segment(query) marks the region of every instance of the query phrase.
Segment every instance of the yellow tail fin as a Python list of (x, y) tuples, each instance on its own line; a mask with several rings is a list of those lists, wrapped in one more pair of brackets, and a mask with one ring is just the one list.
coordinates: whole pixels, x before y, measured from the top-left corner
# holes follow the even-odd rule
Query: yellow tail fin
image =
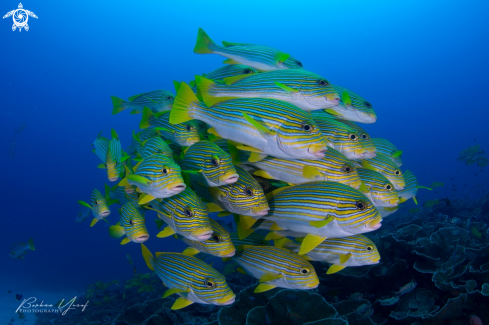
[(199, 102), (198, 99), (188, 84), (183, 81), (180, 85), (178, 92), (171, 110), (170, 115), (169, 122), (172, 124), (178, 124), (186, 122), (193, 119), (192, 118), (189, 113), (189, 109), (194, 103)]
[(209, 48), (210, 45), (215, 45), (215, 44), (202, 28), (199, 28), (198, 34), (195, 47), (194, 48), (194, 53), (202, 54), (206, 54), (213, 53)]

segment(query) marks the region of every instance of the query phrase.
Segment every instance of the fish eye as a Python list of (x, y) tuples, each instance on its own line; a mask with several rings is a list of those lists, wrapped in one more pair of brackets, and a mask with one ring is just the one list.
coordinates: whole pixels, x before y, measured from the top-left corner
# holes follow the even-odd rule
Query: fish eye
[(221, 242), (221, 238), (218, 234), (214, 233), (211, 238), (211, 240), (218, 243)]
[(367, 251), (369, 251), (373, 250), (373, 247), (371, 246), (367, 246)]
[(350, 140), (354, 141), (358, 140), (358, 139), (357, 135), (353, 134), (350, 134), (349, 137)]
[(186, 207), (184, 210), (184, 212), (185, 216), (189, 217), (189, 218), (194, 216), (194, 212), (192, 208), (190, 207)]
[(313, 130), (314, 129), (313, 126), (312, 126), (308, 124), (302, 124), (301, 126), (302, 130), (307, 131), (305, 132), (309, 132)]
[(368, 138), (370, 137), (366, 134), (362, 134), (362, 138), (366, 140), (370, 139)]
[(130, 226), (133, 226), (135, 224), (131, 218), (129, 221)]
[(358, 210), (365, 210), (367, 208), (367, 204), (365, 202), (361, 201), (357, 201), (356, 204), (355, 204)]
[(169, 100), (173, 99), (173, 97), (171, 96), (167, 96), (166, 99)]
[(401, 175), (401, 172), (398, 170), (396, 170), (395, 173), (397, 175)]
[(353, 168), (350, 166), (346, 164), (347, 165), (343, 166), (342, 171), (349, 174), (350, 173), (353, 171)]
[(320, 79), (317, 81), (318, 85), (323, 86), (328, 86), (329, 84), (330, 83), (326, 80), (324, 79)]
[(310, 269), (306, 268), (301, 268), (300, 273), (306, 275), (306, 274), (310, 274), (311, 273)]
[(389, 184), (388, 183), (385, 187), (385, 189), (390, 190), (392, 189), (392, 186)]
[(169, 168), (167, 167), (163, 167), (162, 172), (163, 175), (168, 175), (169, 171)]
[(253, 196), (254, 192), (252, 188), (248, 187), (246, 187), (244, 191), (244, 194), (247, 196), (251, 196), (249, 197)]
[(369, 102), (365, 101), (364, 102), (363, 104), (368, 108), (372, 108), (372, 106)]
[(187, 125), (186, 128), (187, 131), (191, 131), (192, 129), (193, 128), (189, 125)]
[(204, 282), (204, 283), (206, 287), (207, 288), (211, 288), (209, 289), (215, 288), (215, 282), (211, 280), (207, 279)]
[(303, 64), (299, 61), (295, 61), (295, 62), (298, 66), (303, 67)]
[(211, 158), (211, 163), (214, 167), (218, 167), (220, 164), (220, 159), (217, 155), (213, 155)]
[(254, 71), (249, 68), (247, 68), (243, 71), (245, 75), (246, 74), (252, 74), (253, 72)]

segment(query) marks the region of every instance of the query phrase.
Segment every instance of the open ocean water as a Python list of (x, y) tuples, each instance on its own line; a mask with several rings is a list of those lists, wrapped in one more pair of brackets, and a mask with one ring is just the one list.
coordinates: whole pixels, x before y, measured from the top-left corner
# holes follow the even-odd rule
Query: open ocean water
[[(489, 188), (488, 151), (489, 26), (487, 1), (424, 0), (374, 1), (148, 1), (25, 1), (0, 1), (0, 65), (0, 208), (1, 226), (0, 247), (0, 323), (5, 324), (434, 324), (489, 324)], [(84, 208), (77, 201), (90, 202), (94, 188), (104, 193), (105, 183), (112, 188), (128, 176), (123, 164), (132, 169), (142, 158), (129, 151), (143, 115), (126, 110), (114, 115), (112, 95), (127, 101), (130, 96), (165, 89), (176, 99), (171, 114), (181, 106), (186, 85), (180, 84), (178, 94), (173, 81), (188, 82), (222, 67), (226, 57), (216, 54), (199, 55), (193, 52), (200, 27), (218, 45), (223, 41), (261, 45), (274, 48), (268, 67), (293, 71), (280, 63), (290, 56), (300, 61), (304, 69), (335, 85), (346, 87), (370, 103), (378, 119), (373, 123), (356, 123), (368, 137), (389, 139), (402, 154), (401, 172), (411, 171), (419, 185), (431, 188), (414, 188), (418, 205), (411, 199), (398, 205), (398, 211), (383, 218), (381, 227), (364, 233), (380, 256), (380, 263), (354, 267), (331, 260), (305, 262), (303, 255), (292, 254), (320, 284), (311, 289), (292, 284), (304, 268), (294, 268), (259, 271), (270, 276), (260, 280), (272, 286), (269, 291), (253, 293), (261, 277), (234, 264), (254, 247), (236, 245), (236, 255), (230, 260), (200, 253), (190, 259), (204, 260), (208, 269), (225, 274), (225, 287), (235, 293), (235, 302), (229, 305), (194, 303), (181, 309), (171, 309), (179, 294), (161, 298), (164, 292), (176, 285), (167, 279), (184, 278), (181, 296), (187, 296), (190, 278), (210, 296), (219, 290), (197, 276), (202, 272), (190, 262), (169, 262), (169, 269), (152, 273), (142, 256), (140, 243), (130, 242), (124, 246), (108, 232), (120, 219), (121, 200), (110, 206), (110, 216), (90, 227), (94, 215), (79, 223), (75, 219)], [(189, 246), (180, 239), (156, 237), (164, 227), (154, 222), (157, 214), (141, 204), (149, 237), (145, 244), (151, 252), (181, 252)], [(123, 152), (116, 164), (121, 171), (117, 181), (109, 181), (103, 162), (91, 150), (99, 132), (108, 140), (119, 139)], [(253, 148), (267, 133), (241, 116), (240, 123), (254, 129), (255, 138), (245, 140), (244, 131), (234, 126), (236, 141)], [(297, 86), (273, 77), (271, 83), (285, 95), (301, 94), (299, 101), (309, 101), (303, 83)], [(212, 126), (219, 132), (219, 121), (227, 111), (214, 105), (214, 117), (199, 125), (201, 140), (217, 140), (205, 131)], [(293, 181), (258, 178), (262, 187), (253, 190), (256, 196), (287, 186), (296, 186)], [(313, 197), (326, 202), (315, 189), (296, 190), (304, 199), (299, 205), (284, 207), (288, 213), (311, 206)], [(226, 226), (226, 231), (237, 232), (237, 216), (218, 217), (214, 211), (208, 216)], [(278, 242), (263, 239), (268, 264), (278, 267), (279, 256), (269, 248)], [(174, 164), (182, 165), (185, 149), (173, 142)], [(340, 208), (332, 208), (330, 223), (312, 228), (320, 229), (340, 221)], [(192, 173), (182, 172), (187, 188), (196, 188), (190, 179), (198, 176), (199, 168)], [(376, 168), (360, 159), (351, 158), (351, 168)], [(281, 230), (297, 230), (298, 224), (274, 221)], [(29, 297), (46, 306), (61, 302), (62, 307), (42, 306), (26, 308)], [(300, 123), (292, 138), (306, 136), (304, 123)], [(331, 264), (348, 266), (333, 274), (325, 274)], [(255, 123), (272, 131), (273, 127), (255, 115)], [(365, 199), (361, 199), (376, 216), (378, 206)], [(335, 252), (331, 254), (352, 261), (356, 255)], [(355, 95), (336, 91), (342, 102)], [(200, 97), (206, 80), (196, 79)], [(336, 121), (342, 114), (329, 115), (321, 108), (326, 118)], [(252, 54), (259, 57), (268, 51), (260, 47)], [(264, 238), (270, 231), (261, 229), (254, 231)], [(349, 150), (340, 144), (334, 148), (344, 154)], [(293, 113), (282, 113), (278, 118), (287, 120)], [(307, 231), (287, 238), (305, 238)], [(35, 251), (25, 246), (32, 237)], [(265, 72), (263, 66), (256, 66), (256, 74)], [(360, 189), (344, 188), (362, 196)], [(312, 92), (316, 92), (321, 83), (314, 83)], [(288, 104), (295, 113), (303, 110)], [(156, 104), (153, 96), (145, 105)]]

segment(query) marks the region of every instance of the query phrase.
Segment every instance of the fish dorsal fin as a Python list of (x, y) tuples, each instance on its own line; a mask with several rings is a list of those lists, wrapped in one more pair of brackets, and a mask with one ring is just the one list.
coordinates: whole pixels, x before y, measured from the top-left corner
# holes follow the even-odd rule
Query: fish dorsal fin
[(310, 234), (308, 234), (304, 239), (301, 245), (300, 252), (297, 254), (302, 255), (306, 254), (315, 248), (320, 244), (327, 238), (316, 235)]
[(181, 82), (177, 81), (174, 80), (173, 83), (176, 93), (178, 93), (179, 90), (181, 85)]
[(176, 233), (175, 232), (172, 228), (171, 228), (167, 226), (161, 231), (157, 234), (158, 239), (159, 238), (163, 238), (168, 237)]
[(167, 290), (166, 290), (162, 297), (163, 298), (165, 298), (173, 294), (178, 293), (188, 292), (188, 290), (185, 290), (177, 288), (172, 288)]
[(225, 210), (216, 204), (214, 203), (207, 203), (207, 207), (209, 210), (209, 212), (220, 212)]
[(329, 215), (324, 220), (316, 221), (310, 221), (309, 224), (314, 227), (319, 228), (323, 227), (330, 223), (330, 222), (334, 220), (334, 217), (333, 217)]
[(282, 188), (278, 188), (274, 190), (273, 191), (266, 194), (266, 199), (269, 201), (275, 197), (282, 191), (286, 189), (288, 187), (280, 187)]
[(278, 225), (278, 224), (274, 222), (270, 228), (271, 231), (276, 231), (285, 230), (279, 226)]
[(250, 44), (242, 43), (236, 43), (224, 41), (222, 41), (223, 46), (227, 47), (238, 46), (243, 46), (248, 45)]
[(264, 283), (261, 283), (255, 288), (254, 293), (259, 293), (271, 290), (277, 287), (275, 286)]
[(359, 190), (360, 192), (366, 194), (364, 193), (369, 193), (369, 189), (368, 188), (364, 183), (365, 182), (361, 182), (361, 184), (359, 188)]
[(241, 74), (243, 75), (239, 75), (230, 77), (223, 78), (224, 83), (229, 86), (230, 85), (234, 84), (239, 81), (247, 78), (251, 76), (253, 76), (253, 74)]
[(231, 140), (228, 140), (227, 143), (227, 147), (230, 155), (232, 159), (232, 163), (236, 165), (240, 164), (241, 162), (239, 158), (239, 151), (237, 147), (240, 144)]
[(283, 90), (287, 93), (290, 94), (296, 93), (299, 91), (286, 85), (282, 83), (276, 82), (274, 82), (275, 85)]
[(86, 202), (80, 200), (76, 202), (80, 203), (79, 204), (83, 206), (88, 208), (93, 209), (91, 205)]
[(250, 216), (241, 215), (239, 216), (240, 220), (240, 226), (245, 230), (249, 229), (255, 224), (258, 219), (256, 219)]
[(327, 270), (326, 274), (333, 274), (342, 270), (347, 266), (339, 265), (333, 265)]
[(250, 157), (248, 159), (249, 162), (257, 162), (262, 160), (268, 156), (267, 154), (263, 153), (251, 152)]
[(193, 247), (187, 247), (182, 253), (182, 254), (190, 256), (193, 256), (201, 252)]
[(155, 255), (157, 259), (160, 255), (161, 255), (165, 253), (163, 252), (156, 252)]
[(265, 282), (274, 281), (274, 280), (282, 278), (284, 276), (281, 274), (277, 274), (265, 273), (260, 277), (259, 282)]
[(172, 306), (171, 308), (172, 310), (176, 310), (184, 308), (194, 303), (194, 302), (186, 298), (182, 297), (179, 297)]
[(350, 253), (346, 254), (340, 254), (339, 260), (341, 264), (344, 264), (345, 263), (351, 258), (352, 254)]
[(285, 62), (290, 56), (291, 55), (283, 52), (277, 52), (275, 55), (275, 61), (277, 64)]
[(274, 240), (274, 246), (279, 247), (283, 247), (287, 244), (293, 244), (294, 242), (288, 238), (286, 237), (282, 237), (284, 238), (281, 238)]
[(343, 91), (343, 93), (341, 95), (341, 99), (344, 105), (347, 106), (351, 106), (352, 104), (351, 99), (347, 91)]
[(302, 176), (307, 179), (314, 180), (319, 179), (322, 175), (320, 171), (316, 167), (312, 166), (304, 166), (302, 172)]

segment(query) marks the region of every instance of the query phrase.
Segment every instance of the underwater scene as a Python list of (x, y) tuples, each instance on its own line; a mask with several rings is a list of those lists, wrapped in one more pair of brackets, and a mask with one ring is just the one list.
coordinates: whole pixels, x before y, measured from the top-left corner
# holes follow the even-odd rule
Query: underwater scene
[(0, 2), (2, 52), (0, 128), (2, 234), (0, 238), (0, 324), (17, 325), (171, 325), (379, 325), (383, 324), (474, 325), (489, 324), (489, 106), (485, 98), (489, 91), (489, 38), (488, 1), (434, 0), (217, 1), (37, 1), (21, 2), (7, 0)]

